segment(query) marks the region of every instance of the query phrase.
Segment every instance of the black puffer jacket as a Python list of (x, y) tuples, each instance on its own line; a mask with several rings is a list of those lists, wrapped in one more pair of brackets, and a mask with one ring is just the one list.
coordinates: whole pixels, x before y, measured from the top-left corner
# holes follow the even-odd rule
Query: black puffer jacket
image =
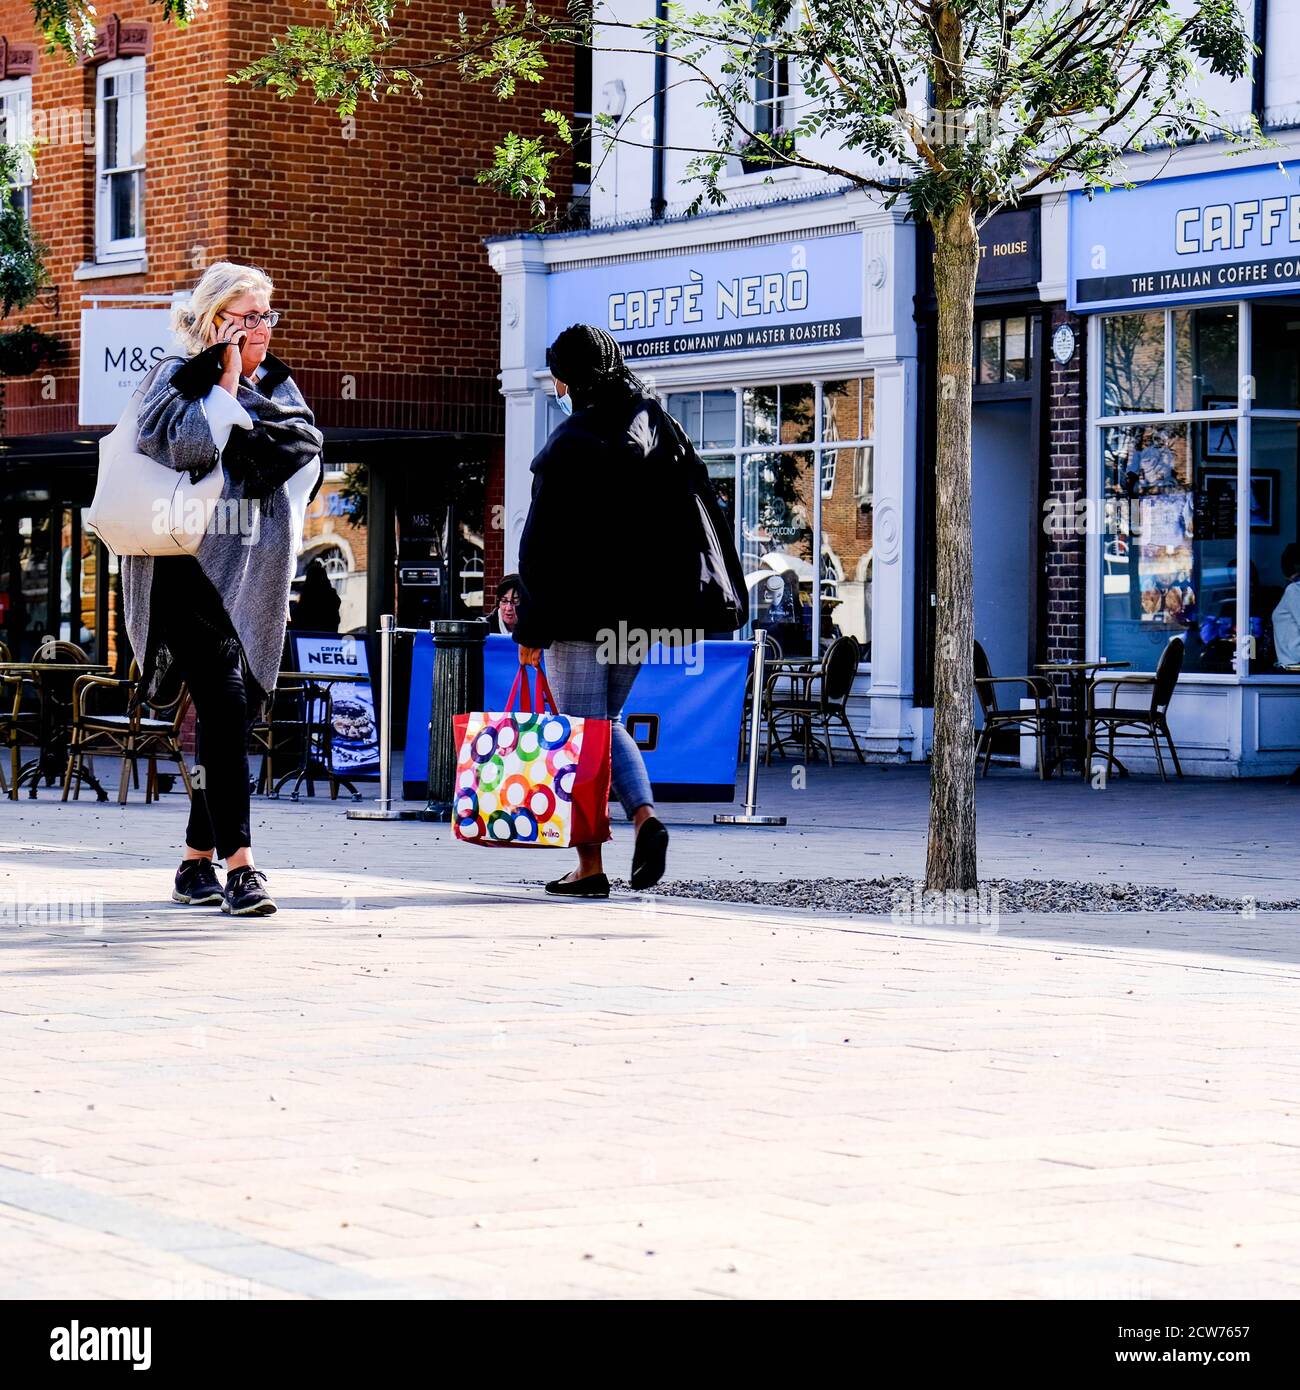
[(718, 506), (707, 471), (683, 433), (655, 398), (640, 393), (578, 411), (555, 429), (532, 463), (532, 502), (519, 548), (520, 604), (514, 639), (523, 646), (546, 647), (556, 640), (593, 641), (625, 624), (629, 631), (731, 632), (746, 622), (744, 578), (730, 526)]

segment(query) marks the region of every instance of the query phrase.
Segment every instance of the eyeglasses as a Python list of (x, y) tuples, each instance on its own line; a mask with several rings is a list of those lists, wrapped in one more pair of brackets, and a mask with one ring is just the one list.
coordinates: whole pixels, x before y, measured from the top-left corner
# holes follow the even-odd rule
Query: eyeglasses
[(518, 599), (515, 597), (510, 597), (502, 597), (499, 601), (499, 606), (503, 606), (517, 607), (518, 603)]
[(244, 328), (250, 331), (255, 330), (262, 322), (269, 328), (274, 328), (282, 317), (278, 311), (269, 311), (264, 313), (250, 313), (239, 315), (224, 313), (224, 318), (241, 321)]

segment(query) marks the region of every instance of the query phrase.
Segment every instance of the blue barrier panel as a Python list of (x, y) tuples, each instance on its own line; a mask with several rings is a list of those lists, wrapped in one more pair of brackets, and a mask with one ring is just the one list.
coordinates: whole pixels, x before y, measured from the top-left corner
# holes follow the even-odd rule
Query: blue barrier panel
[[(741, 716), (751, 647), (747, 642), (722, 640), (668, 653), (677, 658), (676, 664), (647, 662), (637, 677), (623, 715), (623, 723), (642, 750), (657, 800), (734, 801)], [(427, 797), (428, 735), (433, 648), (431, 634), (421, 633), (414, 638), (402, 791), (407, 800)], [(484, 659), (485, 708), (502, 711), (518, 668), (517, 646), (510, 637), (494, 633), (487, 638)]]

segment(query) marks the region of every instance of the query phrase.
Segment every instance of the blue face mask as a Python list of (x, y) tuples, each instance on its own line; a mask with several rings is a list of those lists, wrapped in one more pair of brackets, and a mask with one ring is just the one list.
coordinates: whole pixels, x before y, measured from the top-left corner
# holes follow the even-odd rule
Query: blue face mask
[(555, 397), (559, 408), (565, 416), (571, 416), (573, 411), (573, 404), (571, 394), (567, 392), (562, 396), (555, 390)]

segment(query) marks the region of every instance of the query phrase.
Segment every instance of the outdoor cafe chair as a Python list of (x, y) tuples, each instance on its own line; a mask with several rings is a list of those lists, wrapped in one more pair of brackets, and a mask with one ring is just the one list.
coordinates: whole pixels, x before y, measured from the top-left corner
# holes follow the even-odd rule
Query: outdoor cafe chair
[[(848, 716), (847, 704), (860, 662), (861, 650), (856, 638), (844, 634), (831, 642), (819, 664), (778, 663), (767, 678), (765, 695), (768, 729), (766, 760), (769, 766), (773, 742), (785, 747), (780, 734), (781, 721), (788, 720), (790, 725), (788, 736), (793, 742), (795, 727), (801, 727), (805, 760), (810, 759), (814, 741), (822, 746), (823, 740), (813, 740), (814, 724), (822, 730), (829, 765), (834, 766), (830, 726), (836, 722), (845, 729), (861, 764), (866, 761)], [(777, 693), (776, 684), (782, 678), (790, 681), (789, 691)]]
[[(12, 784), (9, 788), (10, 799), (17, 799), (20, 780), (28, 780), (30, 793), (33, 797), (43, 776), (50, 787), (56, 784), (68, 735), (71, 713), (71, 691), (76, 678), (76, 667), (91, 665), (88, 654), (76, 643), (52, 639), (41, 644), (33, 654), (32, 661), (55, 664), (68, 670), (33, 670), (10, 674), (6, 682), (15, 688), (4, 721), (11, 756)], [(20, 769), (20, 749), (23, 745), (36, 748), (37, 758)], [(24, 698), (30, 693), (34, 701)]]
[[(71, 789), (74, 800), (79, 798), (85, 759), (100, 755), (121, 758), (118, 803), (126, 804), (129, 778), (139, 787), (138, 760), (147, 759), (145, 803), (158, 799), (158, 760), (176, 762), (188, 795), (192, 797), (192, 787), (180, 740), (181, 728), (191, 699), (184, 683), (173, 701), (161, 706), (140, 700), (139, 666), (133, 661), (127, 679), (90, 674), (77, 678), (73, 688), (70, 742), (61, 798), (65, 802)], [(110, 689), (126, 697), (117, 701), (124, 708), (110, 711), (99, 707), (99, 702)]]
[(254, 756), (260, 755), (261, 761), (254, 784), (255, 793), (271, 796), (275, 794), (276, 781), (274, 770), (277, 760), (288, 759), (296, 765), (301, 756), (304, 724), (305, 682), (287, 677), (281, 672), (271, 696), (263, 705), (249, 728), (248, 751)]
[[(1092, 768), (1094, 755), (1100, 755), (1099, 733), (1104, 727), (1107, 737), (1106, 765), (1127, 776), (1127, 771), (1114, 752), (1116, 739), (1124, 739), (1151, 742), (1162, 781), (1168, 781), (1159, 738), (1166, 741), (1178, 778), (1183, 777), (1177, 751), (1168, 727), (1167, 712), (1178, 682), (1185, 653), (1184, 640), (1175, 637), (1164, 648), (1154, 674), (1127, 673), (1098, 675), (1089, 685), (1087, 711), (1088, 738), (1086, 768)], [(1131, 707), (1117, 706), (1117, 700), (1121, 691), (1150, 688), (1150, 704)], [(1097, 694), (1107, 685), (1110, 689), (1110, 703), (1098, 709)]]
[[(1049, 774), (1047, 740), (1058, 719), (1052, 683), (1045, 677), (1031, 675), (1021, 676), (994, 676), (986, 653), (981, 644), (974, 641), (974, 684), (984, 724), (978, 733), (975, 756), (977, 762), (983, 752), (984, 764), (981, 775), (986, 777), (991, 761), (995, 736), (1001, 732), (1030, 733), (1035, 739), (1036, 763), (1039, 780), (1045, 780)], [(999, 705), (999, 686), (1020, 686), (1034, 702), (1033, 710), (1004, 708)]]
[[(751, 655), (743, 697), (738, 758), (743, 761), (748, 747), (751, 715), (754, 675), (754, 663)], [(781, 660), (783, 655), (781, 644), (767, 628), (755, 628), (755, 632), (762, 634), (765, 645), (765, 665)], [(760, 720), (766, 719), (767, 713), (765, 705), (760, 711)]]
[[(22, 768), (21, 749), (25, 747), (40, 749), (40, 716), (34, 702), (36, 695), (35, 689), (22, 674), (0, 673), (0, 747), (8, 748), (10, 757), (10, 774), (7, 779), (0, 763), (0, 793), (17, 800), (19, 779)], [(8, 646), (0, 642), (0, 662), (10, 662), (11, 654)]]

